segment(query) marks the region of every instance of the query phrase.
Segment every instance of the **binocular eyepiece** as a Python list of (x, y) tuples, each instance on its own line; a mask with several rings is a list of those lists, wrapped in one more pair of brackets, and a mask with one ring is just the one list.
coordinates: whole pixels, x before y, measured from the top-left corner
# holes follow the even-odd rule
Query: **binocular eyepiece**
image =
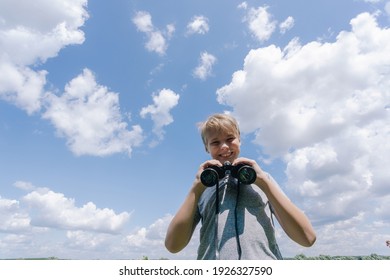
[(216, 185), (219, 180), (224, 178), (228, 173), (234, 178), (238, 179), (240, 183), (247, 184), (251, 184), (255, 182), (256, 178), (256, 172), (251, 166), (243, 164), (239, 164), (234, 166), (229, 162), (225, 162), (222, 167), (216, 166), (211, 166), (207, 168), (202, 172), (200, 177), (202, 184), (206, 186), (206, 187), (210, 187)]

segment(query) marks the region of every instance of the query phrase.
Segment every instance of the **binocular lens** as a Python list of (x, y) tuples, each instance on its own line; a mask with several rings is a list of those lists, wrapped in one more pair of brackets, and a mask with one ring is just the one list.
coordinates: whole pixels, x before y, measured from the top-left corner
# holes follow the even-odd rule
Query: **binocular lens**
[(251, 184), (255, 182), (256, 178), (256, 173), (254, 169), (252, 167), (248, 166), (244, 166), (240, 168), (238, 172), (238, 180), (244, 184)]
[(200, 177), (202, 184), (206, 186), (206, 187), (210, 187), (214, 185), (218, 182), (219, 178), (218, 174), (214, 169), (208, 168), (201, 173), (201, 177)]

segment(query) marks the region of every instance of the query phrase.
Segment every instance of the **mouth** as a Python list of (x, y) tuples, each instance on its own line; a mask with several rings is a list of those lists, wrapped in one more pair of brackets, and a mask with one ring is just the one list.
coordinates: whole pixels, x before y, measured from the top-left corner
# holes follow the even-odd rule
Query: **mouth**
[(218, 155), (222, 158), (230, 158), (233, 154), (233, 152), (228, 152), (226, 153)]

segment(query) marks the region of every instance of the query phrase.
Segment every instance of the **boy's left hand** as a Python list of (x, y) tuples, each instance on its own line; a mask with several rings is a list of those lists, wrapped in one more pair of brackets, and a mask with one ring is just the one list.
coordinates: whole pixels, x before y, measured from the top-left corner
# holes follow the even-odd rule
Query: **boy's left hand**
[(245, 164), (251, 166), (255, 171), (257, 175), (257, 178), (263, 179), (266, 177), (265, 173), (257, 163), (255, 160), (250, 159), (242, 157), (240, 157), (233, 161), (232, 165)]

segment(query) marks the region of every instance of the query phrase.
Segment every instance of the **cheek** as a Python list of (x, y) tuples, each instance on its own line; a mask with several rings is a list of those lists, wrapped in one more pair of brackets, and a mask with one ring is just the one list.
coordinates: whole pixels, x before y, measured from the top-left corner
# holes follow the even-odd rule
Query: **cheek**
[(219, 152), (218, 149), (214, 148), (209, 148), (209, 152), (208, 153), (213, 157), (215, 157), (218, 153)]

